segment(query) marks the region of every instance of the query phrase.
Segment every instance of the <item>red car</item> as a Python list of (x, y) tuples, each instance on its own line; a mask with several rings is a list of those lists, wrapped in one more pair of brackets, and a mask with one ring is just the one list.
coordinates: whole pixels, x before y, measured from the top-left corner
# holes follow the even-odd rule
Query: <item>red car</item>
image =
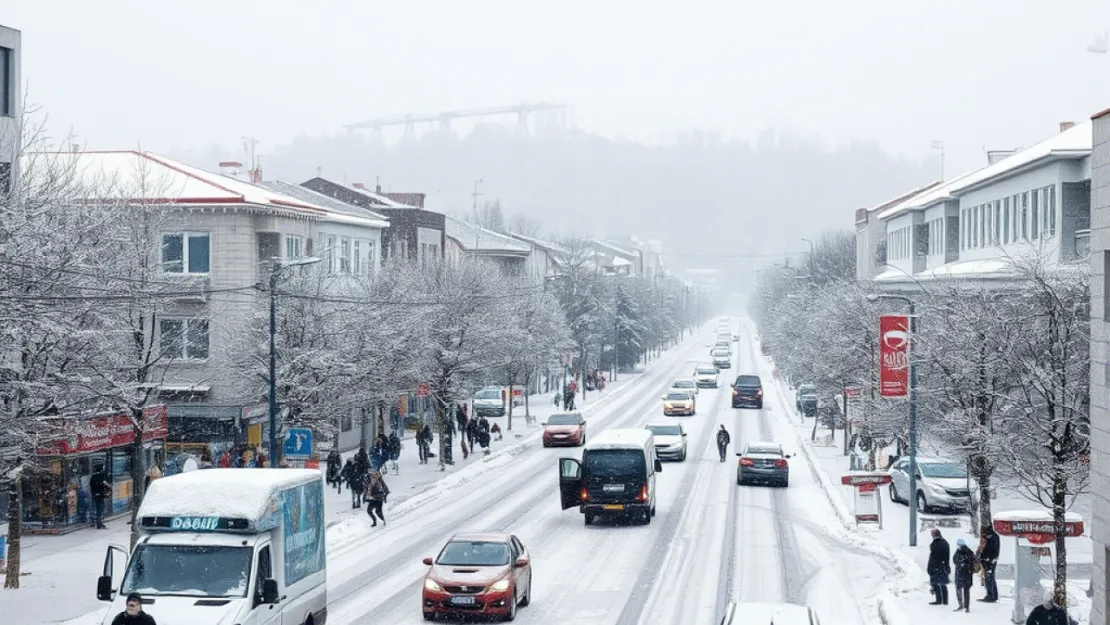
[(553, 414), (544, 424), (543, 441), (543, 447), (560, 446), (583, 446), (586, 442), (586, 422), (579, 412)]
[(457, 534), (450, 539), (436, 558), (424, 558), (423, 563), (431, 567), (425, 577), (422, 592), (422, 607), (424, 619), (430, 622), (443, 615), (458, 617), (479, 616), (497, 616), (506, 621), (514, 621), (519, 606), (528, 606), (531, 598), (532, 570), (528, 553), (516, 535), (497, 533)]

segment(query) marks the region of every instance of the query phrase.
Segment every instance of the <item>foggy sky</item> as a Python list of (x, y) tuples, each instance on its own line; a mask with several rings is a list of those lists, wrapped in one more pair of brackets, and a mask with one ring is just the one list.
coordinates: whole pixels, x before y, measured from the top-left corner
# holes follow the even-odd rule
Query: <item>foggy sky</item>
[(1094, 36), (1110, 27), (1110, 3), (1097, 0), (941, 0), (914, 4), (863, 0), (770, 2), (688, 0), (683, 2), (469, 0), (465, 1), (211, 0), (154, 3), (149, 0), (0, 0), (0, 23), (23, 30), (26, 95), (49, 113), (55, 137), (71, 129), (89, 149), (142, 148), (163, 152), (213, 144), (238, 145), (243, 134), (261, 139), (260, 151), (275, 150), (298, 136), (335, 133), (341, 125), (379, 116), (550, 100), (574, 105), (574, 123), (591, 131), (655, 141), (666, 134), (695, 127), (750, 138), (772, 125), (819, 137), (831, 147), (855, 138), (876, 140), (896, 157), (936, 158), (928, 144), (937, 139), (945, 141), (948, 177), (986, 162), (983, 150), (1028, 145), (1055, 132), (1058, 121), (1079, 121), (1110, 105), (1110, 56), (1085, 53)]

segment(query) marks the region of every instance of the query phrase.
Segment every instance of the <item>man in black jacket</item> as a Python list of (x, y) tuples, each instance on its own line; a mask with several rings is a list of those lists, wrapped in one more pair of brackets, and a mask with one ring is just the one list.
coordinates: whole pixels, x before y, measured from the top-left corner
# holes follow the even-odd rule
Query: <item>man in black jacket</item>
[(726, 456), (727, 448), (731, 441), (730, 436), (726, 429), (724, 424), (721, 424), (716, 439), (720, 457), (720, 461), (724, 463)]
[(110, 480), (106, 473), (103, 465), (97, 465), (90, 479), (90, 488), (94, 506), (94, 524), (97, 529), (105, 529), (106, 527), (103, 522), (105, 501), (110, 498), (112, 488)]
[(977, 557), (982, 563), (986, 596), (979, 601), (993, 603), (998, 601), (998, 590), (995, 575), (995, 571), (1000, 551), (1000, 539), (990, 526), (982, 526), (981, 531), (981, 539)]
[(927, 565), (927, 569), (935, 600), (929, 605), (948, 605), (948, 587), (950, 571), (950, 547), (948, 543), (942, 536), (940, 530), (934, 528), (932, 532), (933, 540), (930, 546), (930, 553)]
[(137, 593), (130, 593), (127, 598), (125, 611), (118, 614), (113, 620), (111, 625), (156, 625), (155, 620), (147, 613), (142, 610), (141, 596)]
[(1047, 590), (1044, 603), (1035, 607), (1030, 613), (1026, 621), (1026, 625), (1069, 625), (1069, 619), (1066, 610), (1056, 604), (1053, 590)]

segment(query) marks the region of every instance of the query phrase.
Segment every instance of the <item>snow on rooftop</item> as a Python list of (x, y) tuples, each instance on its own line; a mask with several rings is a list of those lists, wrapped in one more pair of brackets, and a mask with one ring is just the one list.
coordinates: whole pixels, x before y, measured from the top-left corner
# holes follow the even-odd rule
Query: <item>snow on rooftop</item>
[(512, 237), (539, 247), (548, 249), (558, 254), (569, 254), (569, 251), (559, 245), (533, 237), (531, 237), (517, 233), (510, 233), (511, 238)]
[(530, 247), (512, 237), (488, 230), (455, 218), (447, 216), (445, 220), (445, 234), (459, 243), (463, 250), (483, 252), (507, 252), (517, 254), (526, 254), (532, 251)]
[(276, 180), (263, 182), (259, 185), (275, 192), (289, 196), (314, 205), (320, 206), (336, 213), (352, 217), (380, 222), (373, 225), (384, 228), (388, 226), (388, 218), (369, 209), (349, 204), (299, 185), (285, 181)]
[(995, 163), (971, 172), (939, 186), (913, 196), (905, 201), (885, 210), (878, 215), (878, 219), (887, 219), (912, 209), (925, 208), (943, 199), (970, 187), (990, 180), (1053, 155), (1072, 155), (1088, 153), (1092, 150), (1092, 122), (1087, 120)]
[(967, 278), (1002, 277), (1013, 275), (1011, 260), (1001, 258), (967, 260), (943, 264), (912, 275), (896, 267), (889, 268), (876, 276), (873, 281), (882, 282), (913, 281), (924, 281), (962, 277)]
[[(1034, 509), (1032, 510), (1018, 510), (996, 511), (992, 512), (992, 519), (996, 521), (1012, 522), (1017, 521), (1040, 522), (1052, 522), (1053, 518), (1052, 511), (1045, 509)], [(1082, 515), (1070, 511), (1065, 513), (1065, 521), (1075, 523), (1083, 521)]]
[(586, 445), (586, 449), (614, 449), (642, 447), (651, 442), (653, 436), (650, 430), (638, 428), (629, 428), (625, 429), (616, 429), (608, 430), (590, 438)]
[(258, 520), (266, 514), (280, 490), (321, 479), (320, 471), (304, 469), (215, 468), (182, 473), (152, 481), (139, 510), (139, 516), (214, 516)]

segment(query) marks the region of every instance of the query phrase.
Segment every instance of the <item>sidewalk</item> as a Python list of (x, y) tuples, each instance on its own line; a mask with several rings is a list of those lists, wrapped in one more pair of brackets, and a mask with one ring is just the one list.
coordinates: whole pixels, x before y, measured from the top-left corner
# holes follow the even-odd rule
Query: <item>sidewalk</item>
[[(107, 530), (84, 529), (60, 536), (24, 536), (22, 540), (22, 573), (20, 590), (0, 590), (0, 620), (6, 625), (40, 625), (46, 623), (66, 623), (70, 625), (100, 625), (105, 606), (94, 598), (96, 579), (101, 573), (105, 552), (110, 544), (129, 545), (129, 517), (106, 522)], [(503, 430), (503, 441), (492, 440), (488, 457), (479, 452), (463, 460), (457, 435), (454, 440), (453, 458), (455, 463), (440, 470), (437, 457), (420, 465), (415, 439), (404, 439), (397, 473), (384, 475), (392, 493), (385, 511), (387, 516), (399, 506), (419, 504), (429, 498), (441, 497), (452, 484), (467, 481), (484, 472), (508, 465), (516, 455), (526, 450), (528, 441), (538, 436), (542, 423), (557, 409), (548, 393), (529, 396), (530, 412), (535, 419), (532, 425), (526, 423), (523, 406), (514, 407), (513, 430), (508, 431), (508, 416), (488, 419)], [(341, 494), (333, 488), (325, 489), (325, 519), (328, 527), (327, 542), (329, 551), (366, 535), (370, 529), (365, 505), (360, 509), (352, 509), (348, 489), (344, 486)], [(639, 373), (622, 374), (616, 382), (610, 382), (602, 392), (589, 392), (585, 404), (579, 396), (579, 410), (587, 411), (604, 403), (624, 386), (640, 377)], [(646, 366), (652, 368), (659, 358)]]
[[(816, 441), (810, 441), (814, 422), (804, 418), (794, 410), (794, 390), (773, 376), (774, 364), (768, 357), (762, 357), (760, 375), (774, 385), (772, 392), (779, 393), (788, 414), (778, 416), (788, 421), (797, 434), (799, 451), (808, 455), (826, 479), (821, 479), (844, 524), (884, 546), (907, 556), (923, 571), (928, 558), (931, 529), (921, 530), (920, 520), (946, 517), (959, 523), (959, 527), (940, 528), (953, 551), (959, 538), (964, 539), (974, 550), (980, 540), (971, 535), (969, 515), (920, 514), (916, 547), (909, 547), (909, 521), (908, 506), (891, 502), (885, 487), (880, 490), (883, 528), (870, 524), (855, 526), (851, 514), (854, 503), (854, 488), (841, 485), (841, 476), (849, 470), (849, 457), (844, 455), (843, 430), (838, 430), (830, 442), (828, 429), (818, 429)], [(1003, 537), (997, 575), (1000, 599), (999, 603), (989, 604), (975, 601), (985, 594), (977, 576), (971, 590), (972, 604), (970, 614), (954, 613), (955, 599), (950, 597), (950, 607), (929, 606), (932, 596), (925, 584), (903, 587), (894, 595), (878, 601), (881, 618), (888, 625), (930, 625), (946, 623), (967, 623), (971, 616), (976, 623), (1010, 623), (1013, 609), (1013, 579), (1014, 539)], [(1068, 543), (1070, 615), (1081, 623), (1089, 622), (1090, 600), (1085, 596), (1089, 581), (1092, 546), (1089, 534)], [(1023, 499), (1011, 486), (1000, 485), (998, 498), (991, 501), (993, 511), (1043, 508), (1040, 504)], [(1053, 577), (1050, 557), (1042, 560), (1042, 585), (1050, 589)], [(1089, 532), (1089, 502), (1077, 502), (1076, 511), (1083, 515)]]

